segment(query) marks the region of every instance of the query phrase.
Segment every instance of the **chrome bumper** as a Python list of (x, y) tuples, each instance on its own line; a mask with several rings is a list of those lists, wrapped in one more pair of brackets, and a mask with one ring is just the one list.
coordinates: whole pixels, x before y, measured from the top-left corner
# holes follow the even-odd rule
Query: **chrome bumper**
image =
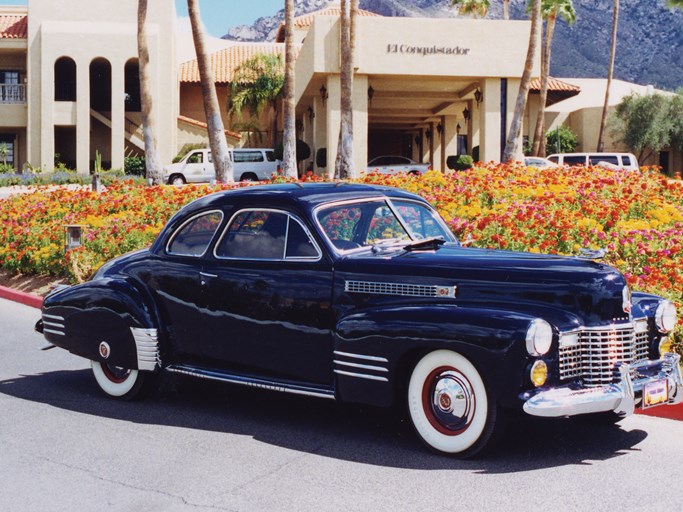
[(536, 416), (549, 417), (557, 417), (611, 411), (623, 415), (629, 415), (634, 412), (636, 403), (641, 400), (643, 387), (648, 383), (660, 379), (666, 379), (668, 384), (668, 401), (665, 405), (677, 404), (683, 402), (683, 378), (679, 364), (680, 355), (668, 353), (661, 359), (653, 361), (645, 361), (631, 365), (622, 364), (619, 368), (621, 382), (600, 387), (576, 389), (565, 387), (541, 390), (525, 402), (523, 408), (526, 413)]

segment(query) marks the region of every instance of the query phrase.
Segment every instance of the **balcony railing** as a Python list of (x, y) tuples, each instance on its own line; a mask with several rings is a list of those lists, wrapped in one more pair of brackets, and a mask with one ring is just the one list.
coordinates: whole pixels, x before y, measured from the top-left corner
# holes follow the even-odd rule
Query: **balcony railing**
[(0, 84), (0, 104), (22, 104), (26, 103), (26, 84)]

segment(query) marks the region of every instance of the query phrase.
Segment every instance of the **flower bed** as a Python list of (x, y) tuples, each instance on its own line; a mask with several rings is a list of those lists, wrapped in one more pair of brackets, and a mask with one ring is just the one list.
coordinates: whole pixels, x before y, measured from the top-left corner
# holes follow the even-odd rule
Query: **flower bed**
[[(683, 306), (683, 183), (669, 181), (655, 171), (627, 172), (598, 169), (528, 169), (522, 166), (489, 165), (451, 175), (433, 171), (421, 176), (371, 174), (358, 181), (400, 187), (423, 196), (437, 208), (460, 239), (480, 247), (566, 254), (575, 254), (584, 247), (609, 249), (605, 261), (623, 271), (632, 288), (664, 296)], [(0, 267), (8, 270), (68, 276), (72, 282), (82, 281), (107, 260), (122, 253), (149, 245), (167, 220), (183, 205), (205, 194), (231, 186), (141, 187), (129, 182), (113, 182), (104, 193), (36, 188), (34, 192), (0, 201)], [(84, 245), (63, 255), (63, 236), (66, 223), (85, 225)]]

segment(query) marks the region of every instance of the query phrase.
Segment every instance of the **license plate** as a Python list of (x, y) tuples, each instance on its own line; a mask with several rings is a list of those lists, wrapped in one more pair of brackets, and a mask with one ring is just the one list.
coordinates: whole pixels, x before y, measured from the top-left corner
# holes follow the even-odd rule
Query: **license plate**
[(643, 400), (642, 405), (643, 409), (663, 404), (668, 402), (668, 386), (667, 379), (659, 379), (645, 384), (643, 388)]

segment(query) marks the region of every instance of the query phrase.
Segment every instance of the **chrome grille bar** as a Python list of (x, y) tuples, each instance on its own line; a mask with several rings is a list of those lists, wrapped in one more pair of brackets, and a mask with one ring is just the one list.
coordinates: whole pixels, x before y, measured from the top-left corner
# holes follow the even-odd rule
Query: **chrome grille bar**
[[(623, 324), (598, 328), (585, 329), (572, 333), (564, 333), (560, 341), (559, 358), (559, 374), (561, 380), (576, 378), (582, 378), (585, 385), (590, 387), (609, 384), (618, 380), (618, 371), (617, 364), (622, 363), (631, 364), (643, 361), (648, 359), (648, 335), (645, 321), (637, 321), (632, 324)], [(572, 341), (563, 344), (565, 338)]]

